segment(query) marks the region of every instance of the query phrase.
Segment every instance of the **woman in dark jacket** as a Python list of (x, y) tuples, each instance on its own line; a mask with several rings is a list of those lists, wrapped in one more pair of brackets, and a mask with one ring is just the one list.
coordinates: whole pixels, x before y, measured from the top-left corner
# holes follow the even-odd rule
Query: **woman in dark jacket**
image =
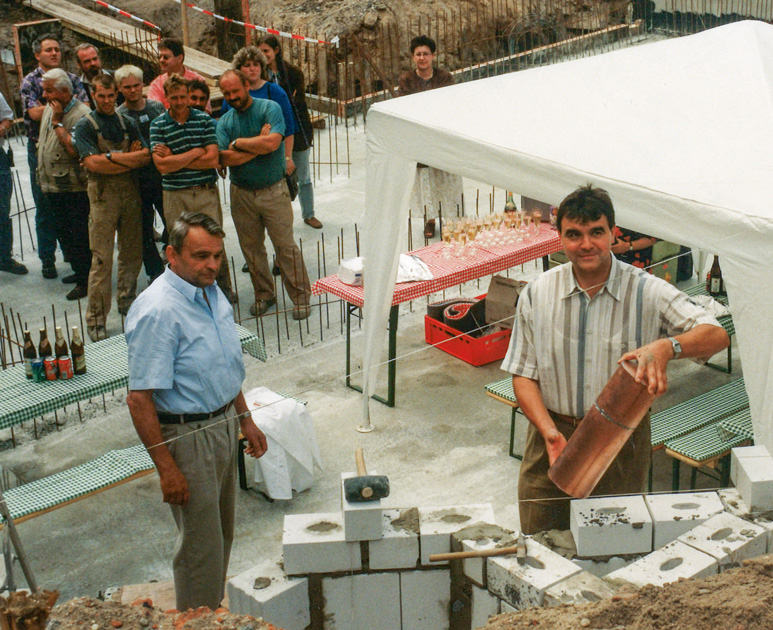
[(323, 227), (321, 222), (314, 216), (314, 196), (309, 163), (310, 149), (313, 142), (313, 130), (309, 113), (305, 98), (305, 89), (303, 71), (284, 60), (280, 43), (274, 35), (264, 35), (259, 41), (258, 47), (267, 58), (269, 80), (280, 85), (290, 98), (297, 129), (294, 137), (293, 158), (298, 174), (300, 203), (304, 222), (314, 228), (319, 229)]

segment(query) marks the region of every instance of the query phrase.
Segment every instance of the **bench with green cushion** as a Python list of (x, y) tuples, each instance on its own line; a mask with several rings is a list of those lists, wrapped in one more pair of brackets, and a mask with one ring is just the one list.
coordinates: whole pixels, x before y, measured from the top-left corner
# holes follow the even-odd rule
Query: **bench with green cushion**
[(129, 448), (111, 451), (94, 460), (5, 491), (4, 496), (11, 517), (15, 523), (23, 521), (148, 474), (154, 471), (154, 465), (144, 446), (140, 444)]
[(511, 407), (512, 409), (509, 448), (509, 455), (514, 458), (522, 460), (523, 456), (515, 453), (514, 448), (516, 415), (519, 410), (519, 406), (514, 394), (512, 384), (512, 376), (485, 385), (485, 391), (488, 396)]

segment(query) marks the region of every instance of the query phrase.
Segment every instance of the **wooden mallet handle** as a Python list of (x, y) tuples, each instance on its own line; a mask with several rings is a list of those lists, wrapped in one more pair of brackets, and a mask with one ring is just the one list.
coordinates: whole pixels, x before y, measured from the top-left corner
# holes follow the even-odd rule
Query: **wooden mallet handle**
[[(361, 477), (366, 476), (367, 473), (362, 446), (355, 449), (355, 458), (357, 471), (357, 475)], [(373, 489), (370, 487), (363, 487), (360, 493), (363, 498), (368, 499), (373, 495)]]
[(471, 558), (501, 556), (515, 554), (518, 552), (518, 545), (511, 547), (507, 547), (490, 549), (456, 552), (436, 554), (432, 554), (428, 557), (430, 562), (438, 562)]

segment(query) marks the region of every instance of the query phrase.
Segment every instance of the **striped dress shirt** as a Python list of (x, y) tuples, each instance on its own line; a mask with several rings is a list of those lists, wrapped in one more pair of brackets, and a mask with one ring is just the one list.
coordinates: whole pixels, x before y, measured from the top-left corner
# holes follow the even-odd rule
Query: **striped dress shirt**
[(617, 368), (617, 361), (625, 353), (636, 349), (659, 338), (681, 334), (700, 324), (720, 325), (715, 318), (670, 284), (642, 270), (616, 260), (613, 255), (610, 274), (603, 288), (591, 299), (577, 284), (570, 263), (551, 269), (529, 285), (521, 295), (517, 306), (510, 347), (502, 365), (502, 370), (538, 381), (545, 406), (554, 412), (575, 417), (583, 417)]

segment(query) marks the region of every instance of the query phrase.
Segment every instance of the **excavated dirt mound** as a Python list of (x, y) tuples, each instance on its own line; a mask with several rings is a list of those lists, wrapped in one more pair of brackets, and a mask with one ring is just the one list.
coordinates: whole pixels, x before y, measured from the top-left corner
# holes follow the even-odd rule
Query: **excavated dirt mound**
[(773, 555), (767, 555), (743, 562), (743, 566), (706, 579), (684, 580), (661, 587), (648, 586), (636, 592), (622, 592), (610, 599), (592, 604), (545, 609), (534, 609), (494, 617), (484, 630), (737, 630), (769, 630), (773, 628)]

